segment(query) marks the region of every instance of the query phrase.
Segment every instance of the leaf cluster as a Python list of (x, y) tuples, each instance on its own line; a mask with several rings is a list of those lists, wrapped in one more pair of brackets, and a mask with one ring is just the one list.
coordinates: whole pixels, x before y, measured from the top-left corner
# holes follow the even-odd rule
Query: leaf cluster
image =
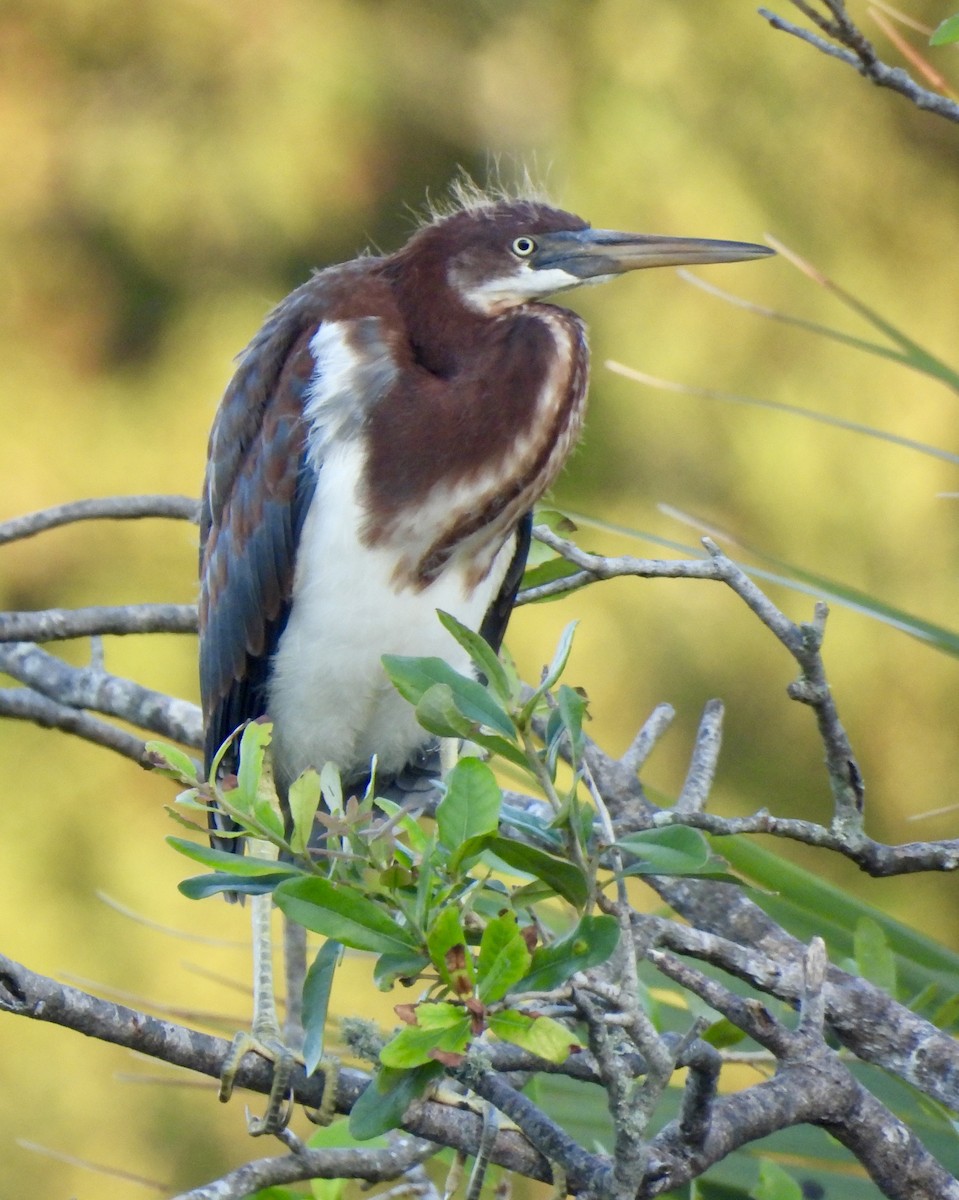
[[(182, 893), (195, 900), (218, 893), (269, 893), (287, 917), (327, 939), (308, 972), (303, 994), (307, 1068), (315, 1069), (321, 1057), (331, 982), (343, 946), (376, 955), (372, 976), (380, 989), (419, 984), (423, 998), (395, 1009), (404, 1026), (381, 1049), (378, 1074), (351, 1118), (355, 1136), (371, 1137), (397, 1125), (408, 1103), (445, 1069), (461, 1065), (473, 1044), (490, 1037), (510, 1042), (548, 1062), (560, 1063), (583, 1044), (558, 1004), (572, 976), (606, 963), (620, 939), (619, 922), (600, 910), (604, 889), (626, 874), (721, 874), (722, 867), (699, 832), (686, 828), (650, 829), (610, 842), (583, 783), (582, 758), (587, 701), (580, 691), (560, 682), (572, 648), (573, 626), (568, 627), (537, 688), (523, 689), (510, 665), (501, 662), (482, 638), (441, 612), (443, 625), (471, 656), (478, 678), (460, 675), (441, 659), (385, 656), (384, 669), (430, 733), (463, 743), (465, 751), (443, 780), (432, 826), (377, 793), (375, 777), (363, 796), (347, 795), (333, 764), (303, 774), (292, 786), (281, 813), (270, 779), (270, 724), (256, 721), (239, 731), (238, 773), (205, 783), (187, 755), (163, 744), (150, 745), (156, 768), (188, 786), (171, 809), (178, 822), (206, 831), (194, 816), (226, 815), (242, 854), (171, 836), (174, 849), (211, 869), (180, 884)], [(508, 764), (545, 798), (542, 811), (510, 805), (483, 753)], [(230, 744), (226, 743), (214, 764), (214, 775)]]

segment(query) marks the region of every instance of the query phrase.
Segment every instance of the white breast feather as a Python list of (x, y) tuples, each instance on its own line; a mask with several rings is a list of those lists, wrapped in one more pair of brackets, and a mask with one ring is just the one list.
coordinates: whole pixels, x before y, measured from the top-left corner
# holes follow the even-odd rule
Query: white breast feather
[(352, 347), (345, 322), (322, 325), (311, 345), (318, 363), (305, 413), (311, 425), (307, 447), (319, 474), (316, 492), (305, 520), (299, 544), (291, 613), (275, 657), (269, 691), (269, 710), (274, 722), (274, 753), (282, 774), (291, 779), (310, 766), (320, 769), (328, 760), (336, 763), (347, 778), (367, 771), (374, 753), (384, 774), (400, 771), (429, 737), (416, 721), (412, 707), (399, 696), (386, 677), (380, 661), (383, 653), (442, 657), (460, 672), (470, 673), (469, 658), (440, 624), (435, 610), (451, 611), (463, 624), (477, 630), (500, 587), (515, 549), (515, 537), (507, 538), (486, 578), (475, 588), (466, 587), (466, 561), (453, 560), (438, 579), (421, 591), (395, 583), (396, 551), (388, 547), (367, 548), (360, 535), (365, 518), (359, 495), (364, 459), (360, 420), (370, 364)]
[(270, 711), (275, 723), (275, 749), (285, 773), (294, 777), (308, 766), (321, 767), (327, 760), (336, 762), (346, 777), (367, 770), (375, 753), (381, 770), (388, 773), (400, 770), (429, 737), (417, 723), (412, 707), (398, 695), (385, 676), (380, 660), (383, 653), (442, 657), (460, 672), (469, 673), (469, 659), (437, 620), (436, 608), (452, 612), (464, 624), (477, 630), (501, 583), (514, 550), (515, 539), (510, 538), (499, 554), (490, 575), (468, 596), (464, 584), (464, 570), (455, 564), (421, 593), (408, 588), (398, 591), (392, 579), (396, 559), (387, 549), (364, 547), (359, 531), (363, 516), (355, 494), (361, 466), (361, 448), (356, 444), (332, 451), (322, 467), (317, 491), (305, 522), (300, 544), (291, 615), (276, 655), (270, 689)]

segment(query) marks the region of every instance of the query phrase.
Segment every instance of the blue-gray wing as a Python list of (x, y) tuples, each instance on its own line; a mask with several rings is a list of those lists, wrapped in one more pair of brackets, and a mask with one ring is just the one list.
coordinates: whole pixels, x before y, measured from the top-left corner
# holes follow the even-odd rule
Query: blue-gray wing
[[(298, 542), (315, 487), (317, 474), (306, 458), (303, 407), (315, 364), (308, 344), (317, 327), (273, 318), (247, 350), (219, 408), (211, 434), (201, 510), (200, 549), (200, 677), (205, 736), (206, 770), (219, 747), (242, 723), (265, 715), (270, 662), (289, 615)], [(235, 753), (225, 758), (221, 773), (235, 770)]]

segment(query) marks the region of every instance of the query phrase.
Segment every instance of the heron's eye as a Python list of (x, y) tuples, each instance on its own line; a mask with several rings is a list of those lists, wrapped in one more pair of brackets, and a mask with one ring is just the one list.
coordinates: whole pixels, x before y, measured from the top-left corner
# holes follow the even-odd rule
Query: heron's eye
[(536, 243), (531, 237), (525, 235), (516, 238), (512, 243), (511, 248), (512, 252), (519, 257), (526, 258), (532, 255), (537, 248)]

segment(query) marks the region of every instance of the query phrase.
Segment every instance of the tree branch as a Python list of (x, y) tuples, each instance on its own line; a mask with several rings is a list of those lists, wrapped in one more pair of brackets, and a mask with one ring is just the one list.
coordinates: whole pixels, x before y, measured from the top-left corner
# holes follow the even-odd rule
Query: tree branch
[(312, 1179), (358, 1179), (370, 1184), (397, 1179), (436, 1153), (442, 1147), (419, 1139), (399, 1138), (389, 1148), (339, 1148), (311, 1149), (295, 1140), (288, 1155), (262, 1159), (248, 1163), (208, 1184), (181, 1194), (174, 1200), (242, 1200), (265, 1188)]
[[(717, 1095), (718, 1058), (695, 1050), (695, 1027), (677, 1050), (630, 1000), (628, 982), (588, 978), (573, 989), (601, 997), (598, 1004), (583, 1000), (596, 1054), (576, 1056), (558, 1069), (574, 1078), (598, 1079), (615, 1095), (616, 1161), (588, 1153), (511, 1084), (504, 1072), (542, 1070), (544, 1065), (513, 1047), (484, 1047), (482, 1060), (467, 1064), (470, 1086), (515, 1120), (524, 1134), (499, 1132), (492, 1159), (530, 1178), (549, 1179), (555, 1162), (571, 1190), (649, 1198), (687, 1182), (743, 1144), (799, 1121), (822, 1124), (854, 1151), (889, 1197), (950, 1197), (954, 1184), (911, 1134), (855, 1082), (822, 1039), (823, 1019), (861, 1059), (886, 1067), (950, 1107), (959, 1107), (959, 1046), (874, 987), (816, 959), (733, 887), (701, 880), (653, 878), (648, 881), (689, 925), (622, 912), (630, 956), (645, 956), (772, 1049), (780, 1064), (777, 1078), (728, 1098)], [(831, 827), (759, 814), (726, 820), (705, 812), (721, 744), (722, 705), (712, 701), (704, 713), (680, 802), (670, 811), (648, 805), (635, 774), (672, 717), (665, 705), (656, 710), (619, 763), (586, 739), (585, 773), (619, 835), (632, 829), (682, 823), (720, 834), (762, 832), (836, 850), (875, 874), (959, 867), (959, 841), (895, 847), (875, 843), (862, 832), (862, 783), (826, 679), (821, 653), (826, 608), (819, 604), (812, 623), (796, 625), (780, 612), (738, 565), (705, 539), (709, 557), (685, 562), (596, 557), (538, 527), (536, 535), (575, 565), (577, 574), (555, 582), (564, 589), (617, 574), (711, 579), (728, 585), (776, 636), (800, 667), (788, 694), (814, 709), (835, 802)], [(98, 664), (75, 668), (23, 639), (194, 628), (195, 612), (190, 606), (148, 605), (119, 609), (58, 610), (0, 617), (0, 650), (0, 668), (25, 686), (0, 691), (0, 713), (63, 729), (142, 761), (143, 741), (84, 710), (107, 714), (191, 747), (199, 746), (202, 722), (196, 706), (111, 675)], [(59, 985), (0, 957), (0, 1009), (57, 1023), (216, 1077), (229, 1047), (226, 1042)], [(181, 1200), (230, 1200), (257, 1186), (317, 1177), (397, 1178), (406, 1159), (307, 1151), (289, 1134), (290, 1156), (257, 1160)], [(477, 1115), (427, 1101), (411, 1108), (403, 1126), (411, 1133), (468, 1154), (479, 1145), (483, 1124)], [(800, 1026), (792, 1032), (775, 1022), (756, 1000), (743, 1000), (675, 957), (677, 953), (710, 962), (766, 993), (801, 1006)], [(187, 502), (175, 497), (177, 513), (160, 512), (143, 498), (122, 498), (114, 511), (66, 506), (5, 540), (92, 516), (187, 515)], [(677, 1062), (690, 1068), (680, 1120), (647, 1142), (643, 1123)], [(239, 1084), (266, 1093), (272, 1080), (272, 1065), (252, 1054), (244, 1058)], [(363, 1072), (343, 1071), (336, 1087), (336, 1111), (348, 1112), (369, 1080)], [(300, 1069), (293, 1082), (296, 1101), (316, 1109), (322, 1100), (323, 1078), (307, 1079)], [(891, 1139), (901, 1150), (895, 1161), (882, 1156)]]
[[(771, 995), (795, 1004), (803, 992), (800, 965), (806, 949), (733, 885), (706, 880), (646, 876), (646, 881), (686, 923), (665, 922), (671, 933), (662, 942), (690, 954), (697, 953), (689, 939), (712, 934), (724, 940), (725, 949), (711, 943), (700, 955)], [(959, 1043), (865, 980), (830, 966), (824, 993), (828, 1023), (846, 1047), (865, 1061), (883, 1067), (952, 1109), (959, 1108)], [(634, 775), (587, 739), (584, 757), (594, 781), (612, 815), (618, 834), (660, 823), (670, 812), (651, 805)], [(648, 938), (650, 917), (641, 916), (635, 934), (643, 945)], [(695, 815), (682, 814), (680, 821), (699, 821)], [(757, 955), (773, 966), (764, 970)]]
[(191, 497), (172, 495), (136, 495), (132, 496), (113, 496), (80, 500), (23, 515), (0, 523), (0, 545), (27, 538), (64, 525), (92, 519), (136, 519), (149, 517), (180, 519), (196, 523), (199, 519), (199, 502)]
[(170, 697), (94, 667), (74, 668), (29, 642), (0, 643), (0, 671), (60, 705), (79, 710), (91, 710), (120, 718), (155, 734), (194, 748), (202, 745), (202, 721), (199, 708), (192, 703)]
[(43, 728), (55, 728), (75, 735), (89, 742), (114, 751), (144, 766), (145, 744), (143, 740), (128, 732), (47, 697), (27, 687), (0, 689), (0, 716), (28, 721)]
[(843, 0), (822, 0), (823, 6), (833, 18), (826, 17), (805, 0), (791, 0), (794, 6), (817, 26), (827, 37), (821, 37), (761, 7), (758, 12), (774, 29), (785, 32), (811, 45), (818, 50), (850, 66), (876, 85), (898, 92), (919, 108), (959, 123), (959, 103), (920, 86), (904, 69), (891, 67), (882, 61), (874, 47), (848, 16)]
[[(46, 1021), (218, 1080), (230, 1048), (230, 1042), (129, 1008), (43, 976), (0, 954), (0, 1012)], [(415, 1136), (468, 1153), (474, 1153), (482, 1133), (482, 1119), (472, 1111), (428, 1100), (411, 1107), (404, 1121), (404, 1128)], [(520, 1134), (507, 1129), (498, 1133), (492, 1152), (493, 1161), (513, 1171), (540, 1180), (550, 1180), (549, 1165)], [(273, 1063), (251, 1052), (242, 1059), (237, 1075), (236, 1086), (268, 1095), (273, 1079)], [(367, 1073), (344, 1067), (337, 1073), (335, 1111), (347, 1114), (371, 1079)], [(290, 1083), (295, 1100), (309, 1109), (319, 1108), (323, 1102), (324, 1075), (306, 1076), (301, 1064), (296, 1067)]]
[(120, 606), (99, 606), (75, 609), (55, 609), (27, 612), (0, 612), (0, 642), (27, 641), (37, 643), (93, 636), (157, 633), (195, 633), (197, 629), (197, 609), (195, 605), (157, 604), (140, 604)]
[[(821, 1016), (822, 969), (825, 961), (818, 938), (804, 955), (802, 1020), (795, 1032), (785, 1028), (757, 1001), (741, 997), (662, 951), (652, 950), (648, 958), (669, 978), (696, 995), (774, 1053), (780, 1066), (775, 1080), (750, 1088), (746, 1094), (750, 1107), (760, 1102), (781, 1116), (786, 1105), (793, 1120), (823, 1125), (839, 1140), (853, 1150), (883, 1194), (893, 1200), (959, 1200), (959, 1182), (944, 1169), (904, 1124), (859, 1084), (823, 1039)], [(788, 1079), (789, 1098), (769, 1093)], [(686, 1180), (671, 1175), (666, 1181), (669, 1187)], [(707, 1150), (714, 1136), (712, 1128), (703, 1149)]]

